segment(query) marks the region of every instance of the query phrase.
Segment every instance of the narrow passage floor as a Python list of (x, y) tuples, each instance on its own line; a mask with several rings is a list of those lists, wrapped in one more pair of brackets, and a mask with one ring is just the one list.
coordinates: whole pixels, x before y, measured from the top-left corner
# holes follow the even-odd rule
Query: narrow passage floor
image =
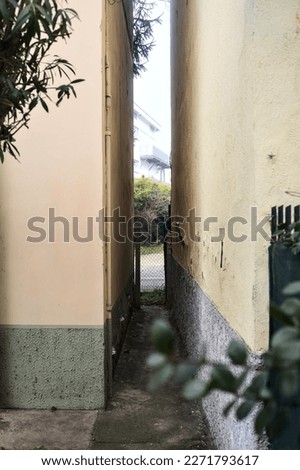
[(148, 372), (145, 364), (147, 355), (153, 350), (150, 339), (150, 330), (153, 320), (158, 317), (167, 317), (167, 311), (157, 306), (145, 307), (134, 313), (133, 318), (128, 328), (127, 337), (116, 371), (114, 382), (114, 394), (107, 411), (99, 412), (95, 425), (90, 449), (129, 449), (133, 450), (144, 449), (166, 450), (175, 449), (187, 450), (200, 449), (204, 450), (213, 448), (207, 427), (201, 415), (199, 403), (184, 401), (180, 395), (180, 391), (175, 387), (168, 386), (152, 395), (147, 391)]

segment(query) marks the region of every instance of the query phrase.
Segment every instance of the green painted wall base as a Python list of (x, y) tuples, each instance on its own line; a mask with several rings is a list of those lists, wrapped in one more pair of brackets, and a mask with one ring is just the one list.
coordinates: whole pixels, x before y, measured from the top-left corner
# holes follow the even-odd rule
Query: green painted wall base
[(59, 409), (94, 409), (103, 408), (105, 404), (104, 351), (104, 328), (87, 328), (1, 327), (0, 332), (0, 408), (44, 409), (55, 407)]

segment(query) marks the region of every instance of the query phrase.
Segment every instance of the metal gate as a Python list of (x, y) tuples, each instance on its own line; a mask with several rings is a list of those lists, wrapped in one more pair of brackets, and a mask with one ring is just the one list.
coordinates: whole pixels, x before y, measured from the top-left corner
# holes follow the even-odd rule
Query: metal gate
[(155, 237), (152, 238), (148, 232), (142, 241), (141, 237), (135, 243), (135, 248), (134, 252), (135, 256), (135, 306), (139, 308), (141, 304), (161, 304), (165, 303), (166, 297), (166, 247), (166, 237), (167, 231), (166, 222), (164, 217), (156, 217), (154, 227)]
[(139, 308), (141, 304), (164, 303), (165, 299), (166, 280), (165, 279), (165, 242), (147, 245), (145, 244), (135, 243), (135, 305)]
[[(270, 297), (272, 303), (279, 305), (285, 300), (282, 291), (287, 284), (300, 279), (300, 254), (296, 255), (292, 253), (291, 249), (283, 245), (276, 234), (277, 227), (283, 224), (289, 225), (300, 220), (300, 206), (292, 207), (288, 206), (272, 207), (272, 243), (269, 250)], [(282, 450), (287, 449), (300, 449), (300, 443), (298, 437), (300, 433), (300, 409), (299, 404), (294, 409), (287, 425), (282, 433), (270, 437), (270, 448)], [(271, 375), (270, 386), (275, 396), (278, 403), (283, 407), (288, 404), (288, 399), (282, 397), (279, 390), (278, 375), (275, 370)], [(272, 317), (270, 319), (270, 337), (283, 326)], [(300, 397), (297, 400), (298, 403)]]

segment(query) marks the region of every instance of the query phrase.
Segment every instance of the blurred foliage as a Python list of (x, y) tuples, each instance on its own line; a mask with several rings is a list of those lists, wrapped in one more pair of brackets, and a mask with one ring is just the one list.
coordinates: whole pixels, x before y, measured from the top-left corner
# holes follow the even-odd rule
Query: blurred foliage
[(292, 252), (296, 255), (300, 253), (300, 222), (294, 222), (296, 223), (288, 224), (284, 223), (279, 225), (277, 230), (275, 234), (284, 245), (291, 248)]
[[(24, 126), (28, 127), (31, 112), (37, 105), (41, 105), (45, 111), (49, 113), (49, 103), (54, 101), (58, 106), (64, 98), (68, 98), (72, 95), (76, 96), (74, 85), (82, 81), (81, 79), (71, 80), (71, 76), (76, 74), (73, 66), (66, 60), (56, 55), (51, 57), (48, 52), (57, 41), (69, 38), (72, 32), (72, 21), (79, 18), (75, 10), (68, 8), (66, 0), (59, 2), (52, 0), (0, 0), (0, 158), (3, 164), (5, 151), (9, 153), (16, 159), (20, 153), (15, 145), (15, 134)], [(64, 80), (55, 86), (56, 77)]]
[[(261, 367), (259, 371), (250, 362), (247, 348), (243, 342), (234, 340), (228, 345), (226, 361), (220, 362), (212, 362), (205, 353), (197, 359), (179, 358), (175, 351), (175, 334), (170, 324), (162, 320), (157, 320), (154, 324), (152, 330), (152, 338), (156, 351), (148, 359), (147, 363), (151, 370), (149, 389), (154, 390), (172, 380), (182, 385), (183, 396), (187, 399), (200, 399), (206, 397), (216, 389), (228, 394), (228, 403), (222, 414), (226, 416), (232, 411), (238, 420), (243, 420), (253, 412), (255, 432), (260, 435), (265, 431), (270, 438), (284, 429), (295, 409), (300, 407), (299, 395), (300, 387), (300, 301), (294, 296), (300, 294), (300, 281), (289, 284), (283, 292), (288, 297), (281, 306), (271, 305), (271, 314), (282, 325), (272, 337), (268, 351), (263, 354)], [(270, 376), (276, 372), (277, 390), (270, 386)]]
[(164, 183), (157, 182), (149, 178), (139, 178), (134, 180), (134, 199), (135, 221), (135, 232), (138, 238), (137, 240), (146, 244), (152, 243), (156, 243), (163, 240), (165, 233), (165, 224), (169, 214), (169, 208), (171, 193), (171, 186)]

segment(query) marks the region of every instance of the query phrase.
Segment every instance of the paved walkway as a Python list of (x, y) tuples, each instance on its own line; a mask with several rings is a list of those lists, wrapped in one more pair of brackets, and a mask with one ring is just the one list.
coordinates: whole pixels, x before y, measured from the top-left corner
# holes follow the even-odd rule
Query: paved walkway
[(168, 387), (153, 395), (146, 391), (148, 373), (145, 367), (145, 361), (152, 348), (149, 338), (150, 327), (155, 317), (165, 317), (167, 312), (160, 307), (145, 307), (140, 311), (135, 313), (128, 330), (127, 339), (116, 370), (114, 395), (108, 410), (100, 413), (97, 417), (91, 449), (144, 449), (166, 450), (173, 449), (213, 449), (206, 427), (199, 410), (199, 404), (184, 401), (175, 387)]
[(102, 411), (26, 410), (0, 410), (0, 449), (68, 449), (72, 450), (81, 449), (126, 449), (133, 450), (164, 449), (213, 449), (204, 421), (201, 417), (198, 404), (183, 401), (177, 389), (169, 387), (153, 395), (146, 392), (147, 375), (145, 360), (151, 349), (149, 338), (149, 328), (154, 318), (167, 315), (165, 311), (158, 307), (145, 307), (134, 315), (128, 330), (127, 339), (116, 372), (114, 384), (114, 395), (107, 411)]

